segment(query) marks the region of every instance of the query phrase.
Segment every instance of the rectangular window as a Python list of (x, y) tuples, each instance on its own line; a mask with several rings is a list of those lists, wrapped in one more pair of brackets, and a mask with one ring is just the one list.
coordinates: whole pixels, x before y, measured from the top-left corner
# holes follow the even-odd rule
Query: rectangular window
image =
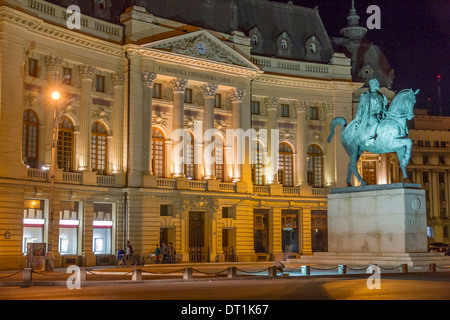
[(268, 212), (270, 210), (264, 209), (255, 209), (254, 212), (254, 247), (255, 253), (268, 253), (269, 245), (269, 235)]
[(94, 203), (94, 210), (93, 233), (93, 250), (94, 254), (103, 254), (108, 255), (112, 253), (112, 224), (113, 226), (112, 215), (113, 205), (104, 203)]
[(424, 147), (424, 143), (423, 140), (418, 140), (418, 147)]
[(423, 164), (429, 164), (429, 156), (425, 155), (423, 157)]
[(45, 221), (44, 216), (44, 200), (28, 199), (24, 201), (23, 233), (23, 253), (27, 253), (28, 244), (33, 243), (43, 243), (43, 233)]
[(430, 141), (425, 141), (425, 147), (430, 147)]
[(254, 114), (259, 115), (260, 113), (260, 103), (256, 101), (252, 101), (251, 106), (251, 113)]
[(217, 108), (220, 108), (222, 105), (222, 95), (220, 94), (215, 94), (215, 105), (213, 105)]
[(62, 201), (60, 206), (59, 237), (59, 250), (60, 254), (75, 255), (78, 253), (78, 245), (79, 207), (79, 203), (70, 201)]
[(222, 218), (229, 218), (234, 219), (234, 211), (232, 207), (222, 207)]
[(439, 146), (439, 141), (434, 141), (434, 147), (438, 148)]
[(153, 92), (153, 98), (156, 98), (161, 99), (162, 96), (161, 95), (162, 84), (158, 83), (154, 83)]
[(444, 141), (439, 142), (441, 143), (441, 147), (444, 148), (446, 148), (446, 142)]
[(310, 107), (310, 119), (313, 120), (317, 120), (319, 119), (318, 114), (318, 107)]
[(287, 104), (281, 104), (281, 117), (289, 117), (289, 105)]
[(39, 76), (39, 72), (38, 61), (37, 59), (28, 58), (28, 75), (33, 77), (37, 77)]
[(441, 155), (439, 155), (439, 164), (441, 165), (445, 165), (446, 164), (445, 161), (445, 156)]
[(192, 103), (192, 97), (193, 93), (192, 89), (185, 89), (185, 103)]
[(429, 177), (428, 172), (423, 172), (422, 179), (423, 183), (429, 183)]
[(105, 77), (103, 76), (97, 75), (96, 78), (96, 91), (101, 92), (105, 92)]
[(169, 205), (165, 204), (161, 204), (160, 207), (160, 216), (170, 216), (170, 212)]
[(63, 84), (70, 85), (72, 85), (72, 69), (64, 67), (63, 66), (62, 80)]

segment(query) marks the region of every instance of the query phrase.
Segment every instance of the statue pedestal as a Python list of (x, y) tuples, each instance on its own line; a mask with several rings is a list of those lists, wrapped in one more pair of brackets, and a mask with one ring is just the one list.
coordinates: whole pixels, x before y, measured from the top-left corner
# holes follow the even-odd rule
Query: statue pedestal
[(382, 185), (331, 189), (328, 198), (328, 251), (339, 253), (345, 252), (360, 253), (415, 253), (428, 251), (427, 234), (426, 205), (425, 191), (420, 189), (420, 184), (400, 184)]
[(417, 265), (425, 265), (446, 260), (443, 254), (428, 253), (427, 234), (426, 205), (425, 191), (420, 189), (421, 185), (397, 183), (397, 184), (342, 188), (331, 189), (328, 198), (328, 253), (315, 253), (314, 256), (302, 257), (297, 261), (333, 265), (343, 264), (356, 265), (365, 265), (374, 264), (399, 266), (400, 264)]

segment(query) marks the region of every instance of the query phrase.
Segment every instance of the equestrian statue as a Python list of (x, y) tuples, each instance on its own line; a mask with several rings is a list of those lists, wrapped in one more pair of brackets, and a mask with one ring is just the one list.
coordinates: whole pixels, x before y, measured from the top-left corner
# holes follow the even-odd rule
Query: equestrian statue
[(410, 89), (403, 90), (399, 92), (388, 107), (388, 102), (386, 97), (378, 91), (380, 89), (380, 85), (377, 79), (372, 79), (369, 83), (370, 89), (361, 95), (360, 101), (355, 119), (348, 124), (343, 117), (337, 117), (332, 120), (330, 128), (330, 134), (326, 142), (330, 143), (335, 133), (335, 128), (342, 124), (341, 142), (350, 158), (347, 175), (347, 185), (351, 186), (350, 180), (352, 172), (363, 187), (367, 184), (358, 172), (356, 165), (361, 155), (366, 151), (377, 154), (396, 152), (403, 174), (404, 179), (408, 179), (406, 168), (410, 158), (411, 154), (412, 141), (408, 138), (408, 130), (406, 122), (414, 118), (413, 108), (416, 102), (416, 96), (420, 90), (414, 91)]

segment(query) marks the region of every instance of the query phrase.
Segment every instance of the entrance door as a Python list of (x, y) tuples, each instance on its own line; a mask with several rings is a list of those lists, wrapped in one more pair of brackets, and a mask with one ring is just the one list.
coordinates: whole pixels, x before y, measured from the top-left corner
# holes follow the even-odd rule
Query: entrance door
[(234, 262), (235, 260), (235, 248), (236, 250), (235, 241), (235, 229), (223, 229), (222, 232), (222, 246), (224, 254), (224, 260), (227, 262)]
[(207, 248), (205, 248), (205, 243), (204, 212), (189, 212), (189, 240), (190, 262), (207, 262)]
[(377, 184), (377, 180), (376, 175), (377, 175), (376, 170), (376, 162), (374, 161), (365, 161), (362, 163), (363, 173), (363, 179), (370, 185), (375, 185)]
[(283, 252), (298, 252), (298, 210), (282, 210), (282, 248)]

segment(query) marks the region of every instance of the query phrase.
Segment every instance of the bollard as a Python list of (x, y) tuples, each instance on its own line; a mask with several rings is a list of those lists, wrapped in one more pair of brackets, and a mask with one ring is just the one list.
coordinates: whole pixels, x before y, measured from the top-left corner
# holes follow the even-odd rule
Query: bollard
[(193, 277), (193, 269), (191, 268), (186, 268), (184, 269), (183, 278), (185, 280), (192, 279)]
[(401, 265), (402, 273), (408, 273), (408, 264), (403, 264)]
[(32, 274), (33, 270), (30, 268), (25, 268), (22, 273), (23, 278), (22, 281), (22, 287), (29, 287), (31, 286), (32, 278)]
[(306, 275), (309, 276), (310, 274), (310, 266), (306, 265), (307, 266), (301, 266), (302, 275)]
[(432, 272), (436, 272), (436, 264), (435, 263), (431, 263), (429, 266), (429, 271)]
[(347, 266), (345, 265), (339, 265), (338, 268), (338, 274), (345, 274), (343, 275), (347, 274)]
[(235, 278), (237, 274), (237, 268), (235, 267), (229, 267), (228, 270), (228, 276), (226, 277), (231, 278)]
[(132, 281), (142, 281), (142, 269), (133, 269), (132, 277)]
[(276, 277), (277, 275), (277, 268), (275, 266), (272, 266), (268, 267), (268, 276), (271, 277)]

